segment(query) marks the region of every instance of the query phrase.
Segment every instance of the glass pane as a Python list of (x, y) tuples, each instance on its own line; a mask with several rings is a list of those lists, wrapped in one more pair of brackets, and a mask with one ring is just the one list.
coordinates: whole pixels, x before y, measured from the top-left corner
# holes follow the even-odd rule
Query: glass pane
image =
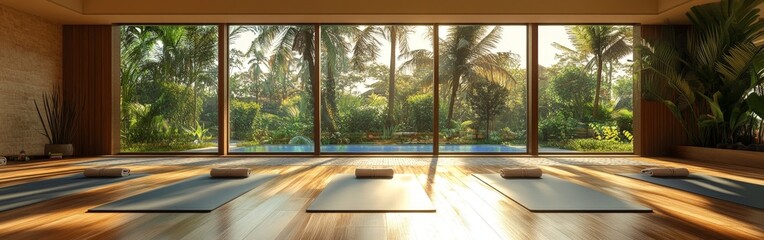
[(632, 136), (633, 110), (633, 94), (632, 89), (634, 79), (632, 57), (633, 27), (612, 25), (572, 25), (568, 26), (539, 26), (539, 138), (540, 152), (633, 152)]
[(120, 44), (120, 136), (121, 152), (217, 152), (218, 118), (217, 84), (218, 68), (218, 30), (216, 26), (180, 26), (165, 25), (161, 26), (122, 26)]
[(432, 152), (433, 132), (433, 61), (432, 28), (428, 26), (384, 25), (365, 26), (343, 25), (321, 25), (321, 104), (322, 152)]
[(229, 57), (229, 87), (230, 91), (229, 118), (230, 135), (229, 152), (314, 152), (313, 127), (313, 97), (311, 84), (314, 70), (314, 27), (310, 25), (251, 25), (249, 26), (230, 26)]
[(439, 152), (497, 152), (526, 153), (527, 107), (527, 30), (524, 26), (458, 25), (460, 26), (439, 26), (440, 103), (439, 110), (440, 141)]

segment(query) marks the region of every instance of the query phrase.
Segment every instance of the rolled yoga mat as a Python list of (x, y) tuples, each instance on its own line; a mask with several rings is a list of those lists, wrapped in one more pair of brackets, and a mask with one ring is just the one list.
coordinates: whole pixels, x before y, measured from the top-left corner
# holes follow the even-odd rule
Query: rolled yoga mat
[(641, 173), (654, 177), (686, 177), (690, 174), (688, 169), (684, 168), (649, 168), (642, 170)]
[(394, 176), (394, 170), (390, 168), (378, 169), (356, 168), (355, 173), (356, 178), (393, 178)]
[(7, 163), (7, 159), (4, 157), (0, 157), (0, 165), (6, 165)]
[(88, 210), (88, 212), (210, 212), (232, 200), (246, 193), (277, 176), (277, 174), (256, 174), (246, 178), (213, 178), (207, 175), (199, 176), (176, 183), (126, 198), (93, 208)]
[(0, 188), (0, 211), (4, 211), (17, 208), (52, 199), (85, 191), (94, 188), (119, 182), (146, 176), (145, 174), (134, 174), (126, 177), (114, 178), (91, 178), (85, 177), (82, 173), (58, 178), (44, 180)]
[(504, 178), (540, 178), (542, 175), (542, 170), (539, 168), (504, 168), (500, 170), (500, 175)]
[(213, 178), (248, 178), (251, 172), (251, 169), (247, 168), (212, 168), (210, 171), (210, 176)]
[(691, 174), (686, 177), (678, 178), (653, 177), (645, 174), (616, 174), (618, 175), (648, 182), (655, 184), (705, 196), (735, 203), (759, 209), (764, 209), (764, 186), (756, 184), (701, 174)]
[(372, 178), (360, 179), (352, 174), (338, 174), (331, 177), (330, 181), (319, 195), (311, 204), (307, 209), (307, 212), (435, 212), (435, 208), (427, 194), (425, 192), (421, 184), (413, 174), (399, 174), (391, 179), (384, 179)]
[(84, 170), (83, 175), (86, 177), (92, 178), (107, 177), (125, 177), (130, 175), (130, 169), (126, 168), (89, 168)]
[(477, 178), (496, 190), (524, 207), (532, 212), (651, 212), (653, 211), (649, 208), (605, 194), (599, 191), (563, 180), (549, 175), (545, 175), (541, 178), (536, 179), (520, 178), (506, 179), (497, 174), (472, 174)]

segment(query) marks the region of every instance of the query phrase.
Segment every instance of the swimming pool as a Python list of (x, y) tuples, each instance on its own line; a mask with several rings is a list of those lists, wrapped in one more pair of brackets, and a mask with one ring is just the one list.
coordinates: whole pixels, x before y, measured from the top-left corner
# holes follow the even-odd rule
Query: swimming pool
[[(386, 152), (397, 153), (426, 153), (433, 152), (433, 146), (430, 144), (415, 144), (385, 145), (363, 144), (334, 144), (330, 145), (321, 145), (321, 152), (328, 153), (345, 153), (343, 152), (358, 153), (377, 152), (382, 153)], [(447, 145), (440, 145), (439, 152), (473, 152), (483, 153), (488, 152), (503, 153), (522, 153), (526, 152), (525, 146), (510, 146), (498, 144), (485, 144), (481, 145), (475, 144), (466, 144), (462, 145), (451, 144)], [(241, 153), (248, 152), (291, 152), (295, 153), (313, 152), (314, 147), (311, 145), (261, 145), (257, 146), (239, 147), (232, 146), (229, 152), (237, 152)]]

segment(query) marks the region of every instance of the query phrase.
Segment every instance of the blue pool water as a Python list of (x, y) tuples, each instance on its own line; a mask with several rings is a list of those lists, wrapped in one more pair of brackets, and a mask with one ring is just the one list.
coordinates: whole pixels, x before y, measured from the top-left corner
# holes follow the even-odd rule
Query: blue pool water
[[(341, 145), (321, 145), (321, 152), (344, 152), (357, 153), (380, 152), (417, 153), (419, 152), (428, 153), (433, 151), (433, 146), (429, 144), (386, 145), (360, 144), (345, 144)], [(440, 145), (439, 152), (495, 152), (518, 153), (526, 152), (525, 146), (515, 146), (515, 147), (497, 144), (489, 144), (481, 145), (472, 144), (468, 145)], [(313, 152), (313, 145), (259, 145), (261, 146), (239, 147), (231, 147), (230, 152), (297, 152)]]

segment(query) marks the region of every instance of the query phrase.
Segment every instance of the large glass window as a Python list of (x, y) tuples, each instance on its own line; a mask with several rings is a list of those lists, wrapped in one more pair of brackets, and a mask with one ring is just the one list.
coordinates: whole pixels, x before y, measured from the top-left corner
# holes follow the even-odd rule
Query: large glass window
[(634, 78), (632, 67), (632, 57), (633, 27), (612, 25), (576, 25), (572, 26), (540, 26), (538, 35), (539, 57), (539, 138), (540, 152), (632, 152), (633, 95), (632, 90)]
[(321, 130), (321, 152), (433, 152), (433, 147), (433, 53), (432, 28), (428, 26), (384, 25), (361, 26), (353, 25), (321, 25), (321, 32)]
[(217, 94), (218, 72), (218, 30), (216, 26), (124, 26), (120, 27), (121, 34), (120, 55), (120, 136), (121, 152), (217, 152), (218, 112)]
[(229, 80), (230, 98), (229, 105), (230, 133), (229, 152), (313, 152), (313, 96), (312, 91), (313, 73), (316, 69), (314, 58), (314, 25), (257, 25), (255, 26), (231, 26), (229, 30)]
[[(229, 153), (431, 153), (436, 150), (443, 153), (528, 153), (528, 147), (538, 143), (539, 153), (565, 153), (588, 152), (633, 153), (633, 37), (634, 27), (627, 25), (543, 25), (538, 27), (538, 142), (528, 143), (528, 41), (526, 25), (442, 25), (435, 29), (433, 25), (310, 25), (232, 25), (228, 27), (228, 66), (219, 66), (218, 25), (120, 25), (120, 151), (128, 153), (177, 152), (217, 152), (219, 126), (229, 128)], [(228, 67), (228, 103), (229, 122), (218, 122), (218, 67)]]
[(440, 78), (439, 99), (440, 152), (526, 152), (527, 107), (527, 30), (525, 26), (461, 25), (455, 26), (440, 26), (439, 31), (439, 74)]

